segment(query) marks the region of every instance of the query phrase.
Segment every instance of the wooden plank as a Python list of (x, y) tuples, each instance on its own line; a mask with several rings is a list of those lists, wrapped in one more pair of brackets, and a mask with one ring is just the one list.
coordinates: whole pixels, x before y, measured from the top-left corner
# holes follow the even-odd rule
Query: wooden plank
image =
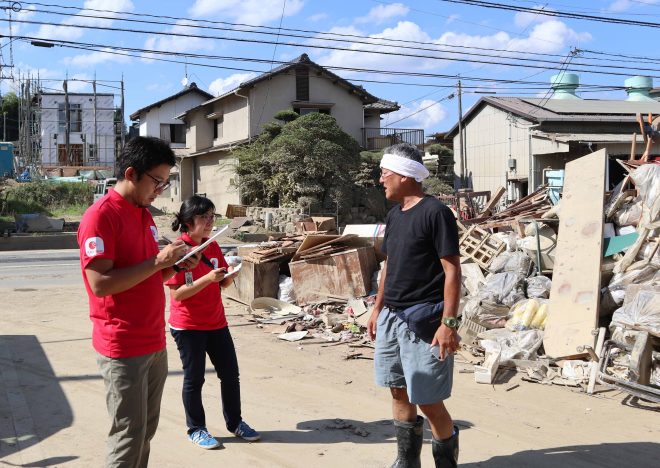
[(354, 297), (361, 297), (367, 295), (371, 292), (371, 280), (373, 273), (377, 268), (377, 264), (373, 247), (360, 247), (352, 250), (307, 260), (294, 261), (289, 264), (294, 290), (298, 304), (306, 304), (325, 297), (336, 296), (345, 298)]
[(488, 203), (479, 216), (485, 216), (491, 213), (495, 208), (506, 191), (505, 187), (500, 186), (497, 190), (492, 198), (488, 202)]
[(595, 337), (592, 331), (596, 330), (599, 313), (602, 253), (603, 243), (603, 216), (607, 154), (605, 150), (601, 150), (566, 164), (566, 175), (561, 204), (562, 208), (550, 300), (549, 312), (543, 340), (546, 354), (551, 357), (558, 358), (575, 355), (579, 346), (595, 346)]
[(236, 277), (231, 285), (222, 291), (222, 295), (247, 304), (258, 297), (268, 297), (277, 298), (279, 287), (279, 276), (280, 264), (277, 262), (265, 262), (260, 264), (244, 261), (240, 272)]

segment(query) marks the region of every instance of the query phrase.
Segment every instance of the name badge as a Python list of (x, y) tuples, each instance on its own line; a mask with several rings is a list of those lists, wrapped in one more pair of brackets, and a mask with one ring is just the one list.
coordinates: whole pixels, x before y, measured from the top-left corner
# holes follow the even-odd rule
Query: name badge
[(192, 272), (188, 271), (189, 272), (185, 272), (185, 282), (187, 286), (192, 286), (193, 284), (193, 276)]

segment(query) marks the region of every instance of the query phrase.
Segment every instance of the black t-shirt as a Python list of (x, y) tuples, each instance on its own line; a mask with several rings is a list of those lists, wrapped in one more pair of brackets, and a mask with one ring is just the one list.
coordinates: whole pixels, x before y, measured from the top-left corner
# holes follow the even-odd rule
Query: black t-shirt
[(393, 207), (389, 212), (386, 219), (386, 225), (382, 250), (387, 256), (387, 268), (384, 293), (384, 303), (390, 306), (405, 307), (426, 302), (436, 303), (443, 300), (445, 274), (440, 261), (441, 257), (459, 255), (459, 246), (456, 220), (451, 210), (434, 197), (427, 195), (410, 209), (402, 211), (400, 205)]

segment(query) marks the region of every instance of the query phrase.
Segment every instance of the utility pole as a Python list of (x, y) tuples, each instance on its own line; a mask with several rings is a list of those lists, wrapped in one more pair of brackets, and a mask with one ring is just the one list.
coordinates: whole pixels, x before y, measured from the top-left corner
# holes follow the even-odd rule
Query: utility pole
[(63, 88), (65, 96), (65, 143), (66, 161), (66, 165), (72, 165), (71, 151), (70, 144), (70, 133), (71, 129), (70, 120), (70, 108), (68, 90), (68, 84), (66, 78), (63, 82)]
[(457, 88), (458, 104), (458, 119), (459, 133), (460, 151), (459, 155), (460, 159), (460, 185), (462, 189), (465, 185), (465, 153), (463, 132), (462, 113), (462, 93), (461, 82), (462, 81), (458, 80)]
[(94, 124), (94, 137), (93, 141), (94, 147), (94, 153), (96, 164), (100, 164), (100, 154), (98, 142), (98, 138), (97, 115), (97, 94), (96, 81), (94, 78), (93, 84), (93, 88), (94, 98), (93, 102)]

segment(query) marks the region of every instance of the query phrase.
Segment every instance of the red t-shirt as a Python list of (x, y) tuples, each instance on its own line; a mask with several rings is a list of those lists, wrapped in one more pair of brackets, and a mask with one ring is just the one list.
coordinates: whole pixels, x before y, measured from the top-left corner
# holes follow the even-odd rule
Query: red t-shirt
[[(218, 283), (211, 283), (194, 295), (181, 301), (176, 300), (171, 293), (169, 323), (172, 328), (190, 330), (213, 330), (227, 327), (227, 322), (221, 296), (221, 289)], [(229, 268), (219, 246), (216, 242), (212, 242), (203, 252), (204, 256), (217, 268)], [(201, 259), (197, 266), (191, 270), (193, 281), (209, 273), (212, 269)], [(168, 285), (185, 285), (185, 272), (181, 271), (165, 283)], [(180, 238), (192, 246), (198, 246), (185, 232)]]
[(108, 194), (88, 208), (81, 221), (77, 237), (80, 248), (80, 257), (83, 280), (89, 297), (90, 317), (93, 324), (92, 344), (101, 355), (113, 358), (124, 358), (148, 354), (164, 349), (166, 343), (164, 318), (165, 300), (161, 271), (123, 292), (98, 298), (92, 292), (84, 270), (93, 259), (106, 258), (113, 260), (113, 268), (118, 269), (133, 266), (158, 254), (158, 232), (148, 209), (137, 207), (126, 200), (112, 188)]

